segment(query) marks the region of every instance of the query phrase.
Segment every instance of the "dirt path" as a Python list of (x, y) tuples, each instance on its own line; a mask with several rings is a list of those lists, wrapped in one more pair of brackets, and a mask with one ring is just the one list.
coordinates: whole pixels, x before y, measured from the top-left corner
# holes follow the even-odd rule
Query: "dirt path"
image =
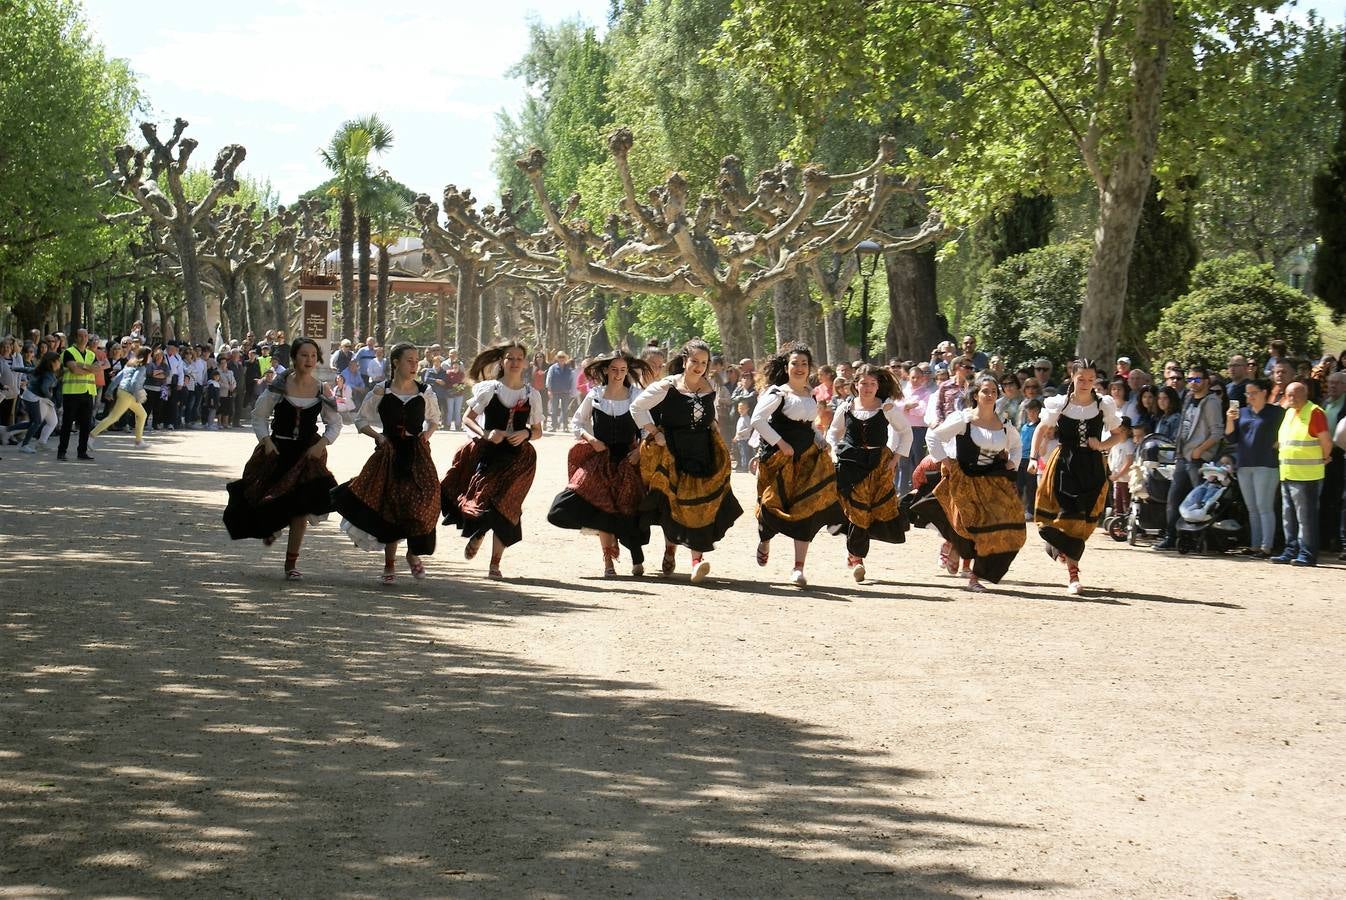
[[(564, 481), (565, 438), (547, 436), (525, 516), (526, 542), (505, 557), (506, 583), (486, 580), (484, 557), (464, 563), (459, 539), (443, 528), (430, 582), (377, 585), (378, 560), (351, 547), (330, 522), (311, 533), (300, 587), (281, 581), (281, 549), (229, 541), (220, 523), (224, 482), (241, 471), (252, 437), (191, 433), (160, 438), (142, 455), (117, 435), (100, 441), (96, 466), (5, 454), (8, 488), (0, 501), (0, 896), (482, 896), (527, 897), (1005, 896), (1032, 892), (1076, 896), (1288, 897), (1340, 895), (1346, 882), (1346, 573), (1340, 566), (1293, 572), (1243, 560), (1165, 557), (1095, 537), (1083, 572), (1090, 595), (1069, 599), (1034, 534), (1000, 592), (974, 598), (934, 570), (935, 535), (921, 531), (904, 547), (876, 545), (866, 586), (850, 582), (838, 538), (817, 543), (805, 592), (784, 586), (789, 554), (783, 542), (765, 571), (751, 561), (756, 529), (745, 517), (713, 556), (713, 580), (695, 587), (680, 577), (603, 581), (596, 541), (547, 527), (544, 511)], [(338, 479), (358, 471), (371, 442), (346, 434), (333, 449)], [(433, 439), (441, 472), (461, 438)], [(751, 510), (752, 480), (734, 476), (740, 499)]]

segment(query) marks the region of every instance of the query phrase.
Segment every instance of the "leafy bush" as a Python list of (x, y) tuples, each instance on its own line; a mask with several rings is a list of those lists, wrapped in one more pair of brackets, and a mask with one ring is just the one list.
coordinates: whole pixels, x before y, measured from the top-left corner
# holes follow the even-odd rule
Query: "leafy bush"
[(1009, 258), (988, 273), (967, 322), (970, 332), (979, 336), (982, 350), (1002, 355), (1009, 367), (1016, 368), (1040, 356), (1059, 361), (1073, 357), (1078, 331), (1090, 250), (1086, 242), (1070, 242), (1041, 248)]
[(1278, 281), (1272, 268), (1243, 253), (1198, 264), (1191, 277), (1192, 290), (1178, 299), (1164, 311), (1148, 340), (1156, 357), (1223, 368), (1232, 354), (1259, 355), (1272, 338), (1284, 339), (1293, 354), (1318, 354), (1322, 342), (1309, 296)]

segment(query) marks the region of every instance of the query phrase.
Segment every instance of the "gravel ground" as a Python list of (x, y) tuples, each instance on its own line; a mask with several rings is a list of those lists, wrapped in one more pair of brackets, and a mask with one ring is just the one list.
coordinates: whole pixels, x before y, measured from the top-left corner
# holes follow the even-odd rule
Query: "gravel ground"
[[(936, 536), (920, 531), (904, 546), (876, 545), (865, 586), (849, 579), (840, 538), (819, 539), (805, 591), (786, 586), (790, 553), (782, 541), (765, 570), (753, 563), (754, 525), (746, 516), (711, 557), (713, 578), (696, 586), (678, 577), (604, 580), (596, 540), (546, 526), (545, 510), (564, 481), (566, 437), (546, 436), (525, 517), (525, 543), (505, 555), (506, 582), (485, 579), (486, 555), (465, 563), (459, 538), (442, 528), (428, 581), (377, 585), (378, 559), (353, 548), (330, 522), (310, 532), (298, 586), (281, 580), (282, 548), (230, 542), (220, 522), (225, 482), (242, 470), (250, 434), (157, 435), (142, 453), (125, 436), (105, 435), (91, 464), (4, 453), (8, 485), (0, 509), (0, 896), (568, 897), (1083, 896), (1291, 897), (1346, 894), (1346, 620), (1342, 566), (1294, 572), (1247, 560), (1162, 556), (1095, 537), (1083, 568), (1087, 595), (1071, 599), (1034, 533), (999, 591), (975, 597), (935, 569)], [(332, 469), (340, 480), (356, 473), (372, 445), (348, 433), (333, 448)], [(462, 436), (444, 433), (432, 440), (441, 473)], [(739, 499), (751, 510), (754, 481), (735, 475)]]

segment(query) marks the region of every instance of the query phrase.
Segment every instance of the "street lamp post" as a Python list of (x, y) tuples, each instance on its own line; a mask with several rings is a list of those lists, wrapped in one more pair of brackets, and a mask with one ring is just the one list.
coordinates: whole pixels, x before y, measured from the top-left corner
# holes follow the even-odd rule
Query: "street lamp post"
[(859, 273), (863, 280), (861, 326), (861, 333), (859, 347), (861, 361), (869, 363), (869, 286), (871, 277), (875, 274), (882, 251), (881, 245), (874, 241), (866, 239), (860, 242), (855, 248)]

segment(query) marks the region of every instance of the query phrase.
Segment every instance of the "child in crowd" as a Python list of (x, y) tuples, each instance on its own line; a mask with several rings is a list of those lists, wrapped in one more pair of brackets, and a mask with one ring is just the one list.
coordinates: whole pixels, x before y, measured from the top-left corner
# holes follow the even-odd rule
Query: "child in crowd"
[(1042, 401), (1035, 397), (1022, 401), (1019, 412), (1023, 420), (1019, 428), (1022, 451), (1018, 466), (1016, 485), (1024, 507), (1025, 521), (1032, 521), (1035, 510), (1035, 500), (1037, 485), (1037, 475), (1030, 470), (1031, 452), (1033, 437), (1037, 427), (1043, 407)]
[(220, 407), (222, 386), (218, 369), (210, 369), (208, 373), (204, 395), (204, 415), (205, 427), (209, 430), (220, 430), (220, 426), (215, 420)]
[[(1119, 516), (1128, 515), (1130, 507), (1130, 474), (1139, 442), (1143, 437), (1143, 426), (1131, 426), (1124, 417), (1122, 426), (1128, 428), (1128, 437), (1109, 451), (1109, 479), (1112, 483), (1113, 494), (1112, 501), (1112, 514)], [(1139, 440), (1134, 437), (1136, 431), (1142, 431)]]
[(840, 407), (842, 403), (853, 396), (852, 385), (851, 380), (841, 376), (837, 376), (833, 382), (833, 398), (830, 404), (832, 411)]
[(735, 460), (738, 471), (748, 471), (751, 462), (752, 450), (749, 441), (752, 431), (750, 424), (751, 414), (751, 405), (745, 400), (740, 400), (736, 406), (738, 416), (733, 437), (733, 444), (735, 452)]

